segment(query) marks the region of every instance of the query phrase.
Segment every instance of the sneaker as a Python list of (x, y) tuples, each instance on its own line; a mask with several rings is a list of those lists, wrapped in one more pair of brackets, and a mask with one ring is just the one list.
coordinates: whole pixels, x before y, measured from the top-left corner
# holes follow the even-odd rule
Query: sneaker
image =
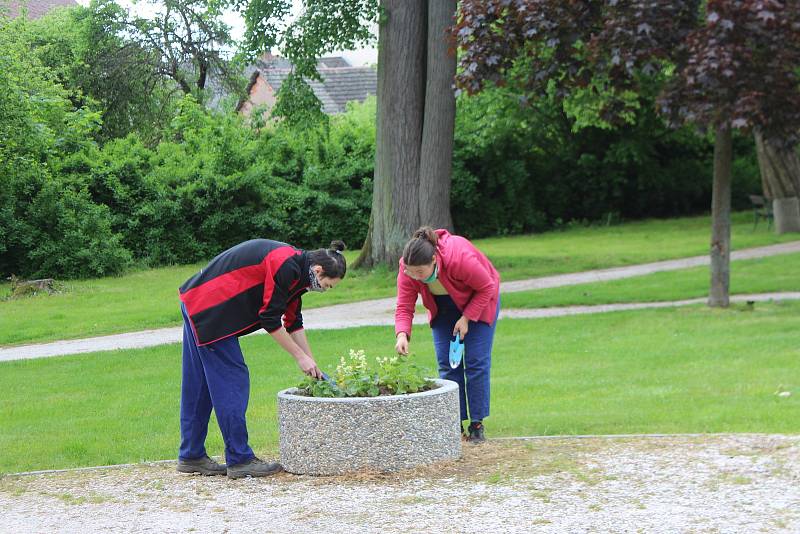
[(480, 422), (473, 422), (469, 425), (468, 430), (469, 434), (468, 441), (472, 443), (481, 443), (486, 441), (484, 433), (484, 425)]
[(276, 473), (282, 471), (282, 467), (279, 463), (273, 462), (266, 462), (256, 457), (252, 457), (249, 461), (227, 467), (227, 477), (237, 479), (247, 477), (262, 477), (271, 475)]
[(212, 475), (225, 475), (227, 470), (226, 466), (218, 463), (210, 458), (207, 456), (195, 459), (178, 459), (177, 471), (182, 473), (199, 474), (211, 476)]

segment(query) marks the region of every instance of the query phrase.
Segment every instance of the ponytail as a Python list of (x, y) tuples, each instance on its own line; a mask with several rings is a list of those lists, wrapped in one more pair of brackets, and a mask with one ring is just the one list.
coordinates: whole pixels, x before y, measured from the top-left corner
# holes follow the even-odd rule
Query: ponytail
[(311, 265), (320, 265), (322, 268), (322, 275), (331, 278), (344, 278), (346, 271), (346, 261), (342, 252), (346, 247), (344, 242), (340, 240), (333, 240), (328, 248), (321, 248), (307, 252)]
[(423, 226), (414, 232), (411, 239), (407, 242), (404, 248), (402, 257), (403, 261), (406, 266), (417, 266), (430, 264), (435, 254), (438, 241), (438, 236), (432, 228), (428, 226)]

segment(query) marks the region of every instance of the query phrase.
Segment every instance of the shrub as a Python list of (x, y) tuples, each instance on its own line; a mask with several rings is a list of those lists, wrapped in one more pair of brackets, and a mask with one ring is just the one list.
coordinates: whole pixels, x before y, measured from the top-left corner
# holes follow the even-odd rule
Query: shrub
[[(589, 126), (574, 132), (574, 120), (566, 115), (561, 107), (544, 99), (529, 104), (508, 89), (494, 88), (472, 97), (459, 97), (455, 139), (451, 205), (456, 231), (471, 237), (546, 230), (573, 221), (601, 221), (684, 215), (707, 211), (710, 205), (713, 152), (712, 140), (687, 128), (671, 130), (656, 116), (652, 103), (643, 98), (633, 124), (607, 129)], [(735, 146), (737, 157), (734, 167), (734, 207), (748, 206), (747, 195), (760, 188), (752, 138), (738, 135)]]
[(74, 110), (64, 89), (52, 80), (52, 74), (30, 53), (23, 37), (26, 23), (24, 19), (9, 22), (0, 19), (0, 116), (0, 231), (0, 267), (4, 275), (14, 273), (25, 276), (61, 277), (68, 276), (94, 276), (116, 273), (127, 266), (131, 256), (120, 243), (120, 236), (112, 230), (110, 209), (93, 203), (82, 182), (83, 174), (62, 173), (62, 169), (86, 162), (76, 155), (97, 151), (93, 136), (99, 126), (99, 114), (88, 110)]
[(60, 184), (49, 182), (44, 186), (31, 204), (28, 218), (35, 230), (34, 246), (26, 255), (30, 266), (26, 271), (36, 277), (52, 277), (54, 272), (63, 277), (94, 277), (120, 273), (131, 263), (131, 254), (121, 245), (121, 237), (111, 230), (111, 214), (107, 207), (92, 203), (87, 192), (63, 189)]

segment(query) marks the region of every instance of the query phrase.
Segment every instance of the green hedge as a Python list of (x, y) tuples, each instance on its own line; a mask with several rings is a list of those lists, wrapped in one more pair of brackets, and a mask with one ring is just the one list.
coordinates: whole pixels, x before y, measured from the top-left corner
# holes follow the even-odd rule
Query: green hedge
[[(713, 141), (687, 128), (675, 131), (666, 128), (654, 112), (652, 103), (644, 102), (634, 124), (610, 129), (588, 127), (574, 133), (573, 124), (559, 107), (547, 101), (523, 106), (518, 96), (503, 89), (491, 89), (477, 96), (459, 99), (455, 140), (452, 203), (453, 222), (460, 232), (473, 237), (539, 231), (574, 222), (611, 222), (648, 217), (664, 217), (700, 213), (710, 208)], [(740, 209), (750, 206), (746, 195), (759, 192), (761, 186), (752, 137), (736, 136), (733, 205)]]
[(243, 123), (241, 117), (209, 113), (189, 97), (184, 100), (165, 140), (153, 149), (147, 148), (134, 136), (110, 142), (98, 151), (84, 175), (93, 202), (109, 207), (113, 216), (113, 230), (123, 236), (123, 244), (135, 257), (153, 265), (190, 262), (206, 259), (243, 240), (259, 236), (284, 240), (303, 247), (318, 247), (336, 238), (357, 246), (364, 240), (370, 207), (373, 142), (364, 140), (369, 134), (372, 115), (358, 110), (334, 119), (329, 128), (303, 133), (279, 126), (258, 132)]

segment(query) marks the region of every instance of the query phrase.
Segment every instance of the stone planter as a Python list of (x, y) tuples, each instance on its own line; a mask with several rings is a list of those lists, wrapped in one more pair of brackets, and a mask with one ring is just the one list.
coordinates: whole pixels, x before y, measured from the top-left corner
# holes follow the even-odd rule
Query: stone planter
[(393, 471), (460, 457), (461, 453), (459, 400), (457, 383), (446, 380), (435, 380), (437, 387), (429, 391), (414, 394), (363, 398), (316, 398), (293, 394), (297, 388), (291, 388), (278, 393), (280, 460), (285, 470), (295, 474), (332, 475), (363, 469), (382, 471)]

